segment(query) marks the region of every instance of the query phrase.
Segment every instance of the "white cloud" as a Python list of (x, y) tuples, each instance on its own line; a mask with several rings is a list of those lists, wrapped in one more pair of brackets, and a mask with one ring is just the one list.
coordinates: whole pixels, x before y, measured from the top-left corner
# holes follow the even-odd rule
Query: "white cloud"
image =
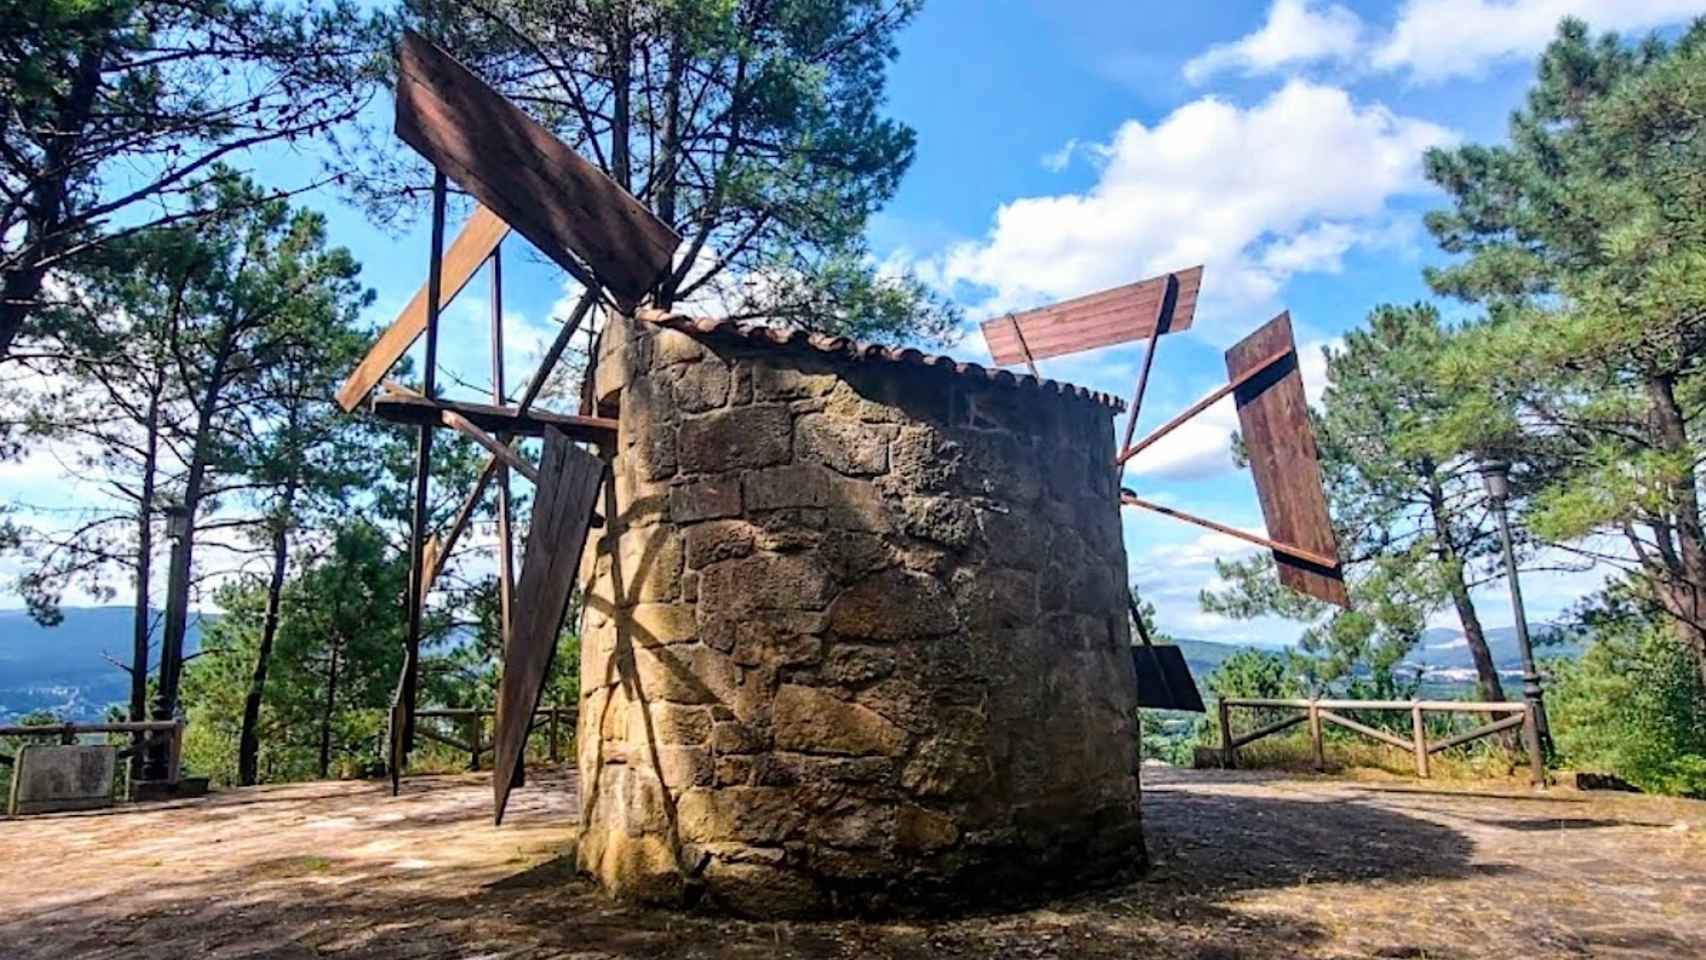
[(1071, 138), (1057, 150), (1045, 155), (1041, 160), (1043, 167), (1052, 172), (1062, 172), (1069, 166), (1080, 145), (1078, 138)]
[[(1357, 103), (1343, 90), (1296, 79), (1248, 109), (1211, 95), (1182, 106), (1153, 126), (1127, 120), (1108, 143), (1088, 146), (1100, 158), (1099, 180), (1086, 192), (1024, 198), (1002, 205), (984, 239), (955, 245), (926, 275), (947, 286), (967, 284), (983, 293), (967, 303), (974, 315), (988, 315), (1060, 299), (1203, 262), (1208, 266), (1200, 324), (1213, 319), (1213, 307), (1269, 307), (1283, 284), (1298, 272), (1334, 269), (1353, 247), (1380, 240), (1392, 198), (1426, 189), (1419, 162), (1425, 147), (1455, 142), (1455, 135), (1438, 125), (1396, 114), (1380, 104)], [(1245, 315), (1235, 328), (1249, 326)]]
[(1219, 73), (1236, 70), (1247, 76), (1269, 73), (1286, 67), (1329, 61), (1351, 61), (1362, 49), (1363, 23), (1353, 11), (1337, 4), (1320, 4), (1310, 0), (1275, 0), (1268, 12), (1267, 20), (1260, 29), (1235, 41), (1216, 45), (1186, 63), (1182, 73), (1189, 82), (1200, 85)]
[(1453, 77), (1479, 74), (1497, 60), (1535, 55), (1552, 39), (1561, 18), (1576, 17), (1585, 20), (1596, 30), (1641, 31), (1687, 20), (1706, 12), (1699, 0), (1407, 0), (1391, 32), (1371, 53), (1372, 66), (1387, 70), (1407, 69), (1420, 82), (1435, 82)]
[(1262, 27), (1233, 42), (1215, 45), (1186, 63), (1182, 73), (1189, 82), (1199, 84), (1223, 72), (1237, 71), (1246, 76), (1288, 72), (1310, 65), (1337, 64), (1357, 70), (1404, 72), (1417, 82), (1436, 83), (1456, 77), (1477, 76), (1498, 61), (1536, 56), (1555, 35), (1559, 21), (1568, 16), (1583, 19), (1596, 30), (1643, 31), (1687, 21), (1706, 12), (1698, 0), (1405, 0), (1389, 29), (1374, 33), (1349, 8), (1312, 0), (1275, 0)]

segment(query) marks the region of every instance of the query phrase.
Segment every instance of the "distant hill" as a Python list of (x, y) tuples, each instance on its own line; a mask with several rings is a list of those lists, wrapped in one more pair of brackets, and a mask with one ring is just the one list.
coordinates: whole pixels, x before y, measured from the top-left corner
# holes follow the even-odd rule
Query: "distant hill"
[[(1421, 667), (1428, 679), (1474, 682), (1474, 665), (1467, 643), (1460, 631), (1440, 628), (1427, 630), (1405, 663), (1413, 667)], [(1531, 635), (1536, 641), (1535, 653), (1536, 659), (1575, 658), (1582, 653), (1587, 639), (1580, 634), (1566, 633), (1548, 624), (1531, 625)], [(1514, 627), (1501, 627), (1486, 630), (1488, 645), (1501, 676), (1520, 677), (1521, 659)], [(1544, 642), (1555, 637), (1556, 642)]]
[[(40, 627), (24, 610), (0, 610), (0, 722), (7, 722), (31, 711), (47, 709), (73, 720), (92, 720), (103, 716), (109, 704), (129, 702), (129, 675), (106, 658), (129, 663), (132, 639), (133, 610), (127, 607), (64, 607), (64, 620), (55, 627)], [(193, 614), (185, 640), (187, 654), (200, 649), (201, 616)], [(156, 609), (151, 616), (157, 643), (161, 615)]]

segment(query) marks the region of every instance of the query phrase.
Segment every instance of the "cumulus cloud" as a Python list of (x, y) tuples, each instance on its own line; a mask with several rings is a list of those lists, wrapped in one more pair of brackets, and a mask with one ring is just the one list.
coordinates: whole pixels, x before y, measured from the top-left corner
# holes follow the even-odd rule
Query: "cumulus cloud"
[(1200, 84), (1223, 72), (1237, 71), (1247, 76), (1263, 74), (1308, 63), (1351, 60), (1363, 50), (1363, 23), (1353, 11), (1337, 4), (1321, 4), (1306, 0), (1276, 0), (1269, 9), (1266, 22), (1258, 30), (1235, 41), (1216, 45), (1187, 62), (1183, 70), (1185, 78), (1193, 84)]
[(1001, 205), (985, 238), (953, 246), (926, 274), (950, 289), (963, 284), (977, 292), (964, 298), (974, 315), (991, 315), (1083, 293), (1206, 262), (1204, 324), (1216, 306), (1246, 309), (1271, 305), (1281, 286), (1297, 272), (1333, 270), (1349, 250), (1381, 236), (1391, 199), (1426, 189), (1419, 161), (1425, 148), (1455, 142), (1455, 134), (1435, 124), (1396, 114), (1380, 104), (1357, 103), (1342, 89), (1294, 79), (1256, 105), (1245, 108), (1211, 95), (1184, 105), (1151, 127), (1135, 120), (1124, 122), (1108, 143), (1087, 146), (1099, 160), (1099, 180), (1085, 192), (1023, 198)]
[(1372, 51), (1371, 64), (1380, 70), (1408, 70), (1417, 81), (1434, 82), (1454, 77), (1477, 75), (1497, 60), (1535, 55), (1551, 40), (1561, 19), (1571, 16), (1585, 20), (1597, 30), (1641, 31), (1688, 20), (1705, 12), (1698, 0), (1410, 0), (1401, 9), (1391, 33)]
[(1286, 72), (1313, 65), (1334, 64), (1360, 70), (1407, 73), (1416, 82), (1427, 83), (1480, 74), (1498, 61), (1535, 55), (1552, 39), (1561, 18), (1582, 18), (1598, 30), (1644, 31), (1689, 20), (1704, 13), (1698, 0), (1406, 0), (1387, 30), (1370, 30), (1349, 8), (1306, 0), (1275, 0), (1262, 26), (1238, 40), (1213, 46), (1188, 62), (1182, 70), (1187, 81), (1198, 84), (1232, 70), (1248, 76)]

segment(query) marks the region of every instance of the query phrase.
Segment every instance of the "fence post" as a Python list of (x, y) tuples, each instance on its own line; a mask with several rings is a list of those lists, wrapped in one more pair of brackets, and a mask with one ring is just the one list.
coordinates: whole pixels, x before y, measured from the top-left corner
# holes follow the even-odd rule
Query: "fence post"
[(180, 781), (181, 773), (183, 740), (186, 723), (184, 719), (180, 718), (175, 720), (169, 735), (167, 775), (167, 783), (176, 784)]
[(1323, 732), (1318, 702), (1312, 698), (1308, 708), (1308, 721), (1313, 750), (1315, 772), (1325, 771)]
[(549, 730), (549, 759), (554, 764), (560, 762), (559, 735), (559, 718), (560, 706), (554, 703), (550, 709)]
[(1223, 769), (1235, 769), (1233, 738), (1230, 728), (1230, 706), (1226, 698), (1222, 697), (1217, 701), (1218, 713), (1221, 729), (1222, 745), (1221, 749)]
[(1533, 701), (1525, 702), (1523, 714), (1524, 719), (1523, 728), (1524, 739), (1530, 762), (1532, 785), (1538, 789), (1548, 785)]
[(1414, 703), (1411, 708), (1412, 716), (1412, 728), (1416, 769), (1418, 777), (1426, 779), (1430, 776), (1429, 765), (1423, 709), (1420, 703)]
[(481, 759), (481, 738), (482, 730), (481, 715), (478, 708), (471, 708), (469, 716), (469, 736), (470, 759), (469, 770), (479, 772)]

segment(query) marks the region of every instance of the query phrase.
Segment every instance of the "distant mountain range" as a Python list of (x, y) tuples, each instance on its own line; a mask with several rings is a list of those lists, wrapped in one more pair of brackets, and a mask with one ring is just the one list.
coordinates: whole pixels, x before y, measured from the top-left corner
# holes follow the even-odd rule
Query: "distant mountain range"
[[(39, 626), (23, 610), (0, 610), (0, 724), (36, 710), (51, 710), (69, 719), (90, 720), (102, 717), (109, 705), (129, 701), (129, 677), (112, 660), (129, 663), (133, 612), (128, 607), (65, 607), (63, 623), (50, 629)], [(1473, 664), (1465, 641), (1456, 630), (1429, 629), (1406, 664), (1421, 669), (1430, 684), (1441, 686), (1473, 684)], [(1191, 639), (1177, 641), (1199, 686), (1230, 655), (1252, 646)], [(1489, 643), (1500, 671), (1510, 677), (1520, 676), (1520, 660), (1512, 627), (1488, 630)], [(1538, 647), (1540, 658), (1580, 655), (1583, 639), (1574, 637), (1561, 644)], [(186, 639), (187, 654), (200, 648), (200, 615), (193, 617)], [(161, 614), (152, 612), (157, 637)], [(1535, 627), (1536, 637), (1547, 631), (1543, 625)]]
[[(72, 720), (101, 719), (110, 703), (129, 703), (129, 674), (111, 661), (128, 664), (131, 656), (133, 611), (130, 607), (64, 607), (64, 620), (56, 627), (41, 627), (24, 610), (0, 610), (0, 724), (35, 710), (50, 710)], [(192, 614), (185, 641), (186, 655), (199, 649), (201, 637), (200, 615)], [(158, 610), (151, 613), (156, 637), (155, 658), (161, 617)]]

